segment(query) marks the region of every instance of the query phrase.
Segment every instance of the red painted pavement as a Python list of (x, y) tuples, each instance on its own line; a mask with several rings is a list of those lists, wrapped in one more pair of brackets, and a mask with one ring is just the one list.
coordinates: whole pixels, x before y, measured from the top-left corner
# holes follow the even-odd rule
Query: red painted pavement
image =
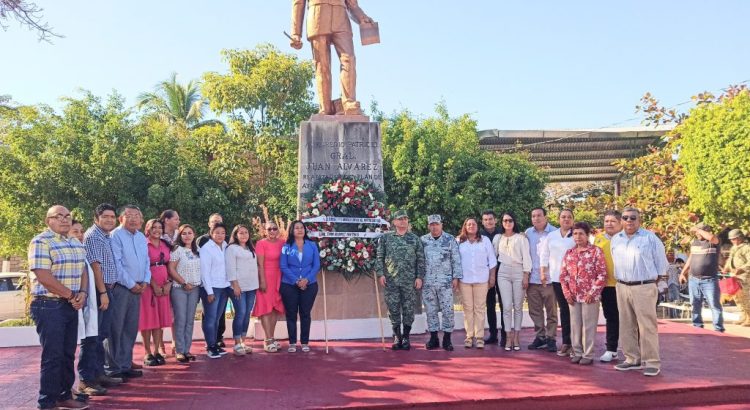
[[(596, 363), (592, 366), (573, 365), (552, 353), (526, 350), (525, 345), (531, 342), (532, 333), (525, 329), (522, 335), (522, 352), (506, 352), (495, 345), (481, 350), (462, 348), (462, 332), (454, 334), (455, 352), (426, 351), (423, 346), (427, 336), (413, 336), (414, 349), (409, 352), (381, 351), (379, 340), (331, 342), (328, 356), (323, 350), (323, 343), (313, 343), (311, 353), (286, 353), (285, 342), (281, 353), (262, 353), (259, 342), (254, 344), (255, 353), (242, 358), (230, 354), (221, 359), (209, 359), (200, 354), (197, 361), (189, 365), (177, 364), (171, 356), (167, 365), (144, 370), (145, 375), (111, 391), (109, 396), (92, 398), (92, 408), (141, 409), (205, 409), (357, 407), (416, 408), (452, 407), (457, 408), (613, 409), (620, 408), (697, 409), (709, 404), (721, 404), (720, 410), (750, 409), (750, 359), (750, 340), (674, 323), (661, 322), (659, 327), (662, 358), (662, 375), (649, 379), (638, 372), (617, 372), (608, 364)], [(0, 383), (4, 388), (0, 400), (0, 408), (34, 408), (36, 401), (40, 348), (0, 348)], [(597, 358), (603, 348), (604, 329), (600, 326), (597, 343)], [(193, 344), (193, 354), (202, 352), (203, 342)], [(142, 359), (142, 347), (137, 345), (135, 356)]]

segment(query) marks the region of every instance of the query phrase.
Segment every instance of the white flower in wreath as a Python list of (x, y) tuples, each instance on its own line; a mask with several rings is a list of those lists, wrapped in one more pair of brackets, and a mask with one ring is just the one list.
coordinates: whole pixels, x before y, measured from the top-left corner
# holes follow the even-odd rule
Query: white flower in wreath
[(356, 247), (356, 241), (353, 240), (349, 242), (349, 246), (353, 248)]
[(316, 216), (318, 216), (320, 214), (318, 209), (316, 208), (315, 207), (312, 211), (312, 214)]
[(329, 189), (330, 192), (338, 192), (339, 187), (337, 186), (339, 185), (332, 185)]
[(338, 249), (340, 250), (344, 250), (345, 248), (345, 244), (343, 242), (339, 242), (337, 246)]
[(370, 257), (369, 252), (368, 253), (365, 249), (362, 253), (362, 257), (366, 259), (368, 259)]
[(347, 262), (348, 267), (349, 266), (353, 266), (353, 260), (349, 259)]
[(383, 231), (382, 230), (381, 228), (377, 228), (376, 227), (375, 232), (379, 233)]
[(349, 204), (351, 202), (351, 198), (350, 197), (346, 197), (344, 200), (345, 205), (346, 204)]
[(326, 256), (326, 252), (327, 251), (323, 250), (319, 252), (319, 254), (321, 258), (325, 258)]
[(376, 209), (372, 212), (373, 217), (375, 217), (379, 216), (379, 211), (380, 210)]
[(345, 193), (349, 193), (351, 191), (350, 187), (345, 185), (342, 190)]
[(353, 265), (349, 265), (351, 266), (347, 266), (346, 270), (350, 272), (353, 272), (355, 268)]

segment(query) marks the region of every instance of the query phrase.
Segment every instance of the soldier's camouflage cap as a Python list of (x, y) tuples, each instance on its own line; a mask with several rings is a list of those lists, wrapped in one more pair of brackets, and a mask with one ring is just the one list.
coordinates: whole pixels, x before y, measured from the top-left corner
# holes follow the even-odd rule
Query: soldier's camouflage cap
[(744, 236), (743, 232), (739, 229), (734, 229), (730, 231), (728, 235), (728, 239), (732, 240), (730, 239), (744, 238)]
[(435, 223), (441, 223), (442, 221), (441, 215), (437, 214), (432, 214), (434, 215), (429, 215), (427, 219), (428, 219), (428, 225)]
[(398, 209), (393, 215), (393, 219), (408, 218), (408, 215), (406, 211), (402, 209)]

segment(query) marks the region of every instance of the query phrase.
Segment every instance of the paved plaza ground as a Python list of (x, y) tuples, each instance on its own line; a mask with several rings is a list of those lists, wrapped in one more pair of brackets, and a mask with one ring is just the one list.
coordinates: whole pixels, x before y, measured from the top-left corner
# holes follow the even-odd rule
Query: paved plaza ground
[[(596, 363), (592, 366), (576, 366), (552, 353), (526, 350), (525, 346), (532, 338), (531, 330), (524, 330), (522, 336), (524, 348), (521, 352), (507, 352), (495, 345), (482, 350), (461, 347), (462, 331), (455, 334), (456, 352), (426, 351), (423, 346), (427, 336), (419, 334), (412, 339), (416, 348), (409, 352), (381, 351), (380, 340), (338, 341), (330, 343), (330, 354), (325, 354), (322, 342), (313, 342), (311, 353), (262, 353), (259, 342), (253, 344), (256, 353), (245, 357), (228, 356), (214, 361), (201, 354), (197, 361), (188, 366), (176, 363), (170, 356), (167, 365), (144, 370), (144, 378), (133, 379), (107, 396), (92, 399), (92, 408), (119, 409), (155, 409), (332, 408), (355, 406), (387, 408), (529, 408), (562, 409), (632, 408), (697, 409), (715, 403), (725, 410), (747, 408), (750, 397), (750, 339), (701, 329), (680, 323), (661, 321), (659, 328), (663, 366), (661, 376), (649, 379), (638, 372), (617, 372), (608, 364)], [(39, 347), (0, 349), (0, 382), (5, 388), (0, 401), (0, 409), (34, 408), (38, 385)], [(603, 344), (604, 328), (599, 326), (597, 345), (600, 351)], [(135, 355), (138, 361), (143, 357), (142, 345), (137, 345)], [(193, 353), (202, 352), (202, 341), (193, 344)]]

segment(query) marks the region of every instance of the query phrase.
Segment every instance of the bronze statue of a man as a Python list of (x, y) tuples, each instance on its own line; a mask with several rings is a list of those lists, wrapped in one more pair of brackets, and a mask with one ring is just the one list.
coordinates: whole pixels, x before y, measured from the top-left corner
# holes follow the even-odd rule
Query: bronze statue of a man
[(306, 7), (308, 11), (306, 30), (308, 39), (311, 43), (316, 70), (316, 79), (318, 96), (320, 107), (319, 114), (337, 114), (332, 101), (331, 56), (331, 44), (335, 47), (341, 66), (340, 78), (342, 93), (342, 104), (345, 115), (362, 115), (359, 103), (356, 99), (356, 65), (354, 52), (353, 37), (349, 16), (359, 24), (373, 24), (372, 19), (365, 14), (359, 6), (357, 0), (293, 0), (291, 46), (296, 49), (302, 49), (301, 39), (303, 22)]

